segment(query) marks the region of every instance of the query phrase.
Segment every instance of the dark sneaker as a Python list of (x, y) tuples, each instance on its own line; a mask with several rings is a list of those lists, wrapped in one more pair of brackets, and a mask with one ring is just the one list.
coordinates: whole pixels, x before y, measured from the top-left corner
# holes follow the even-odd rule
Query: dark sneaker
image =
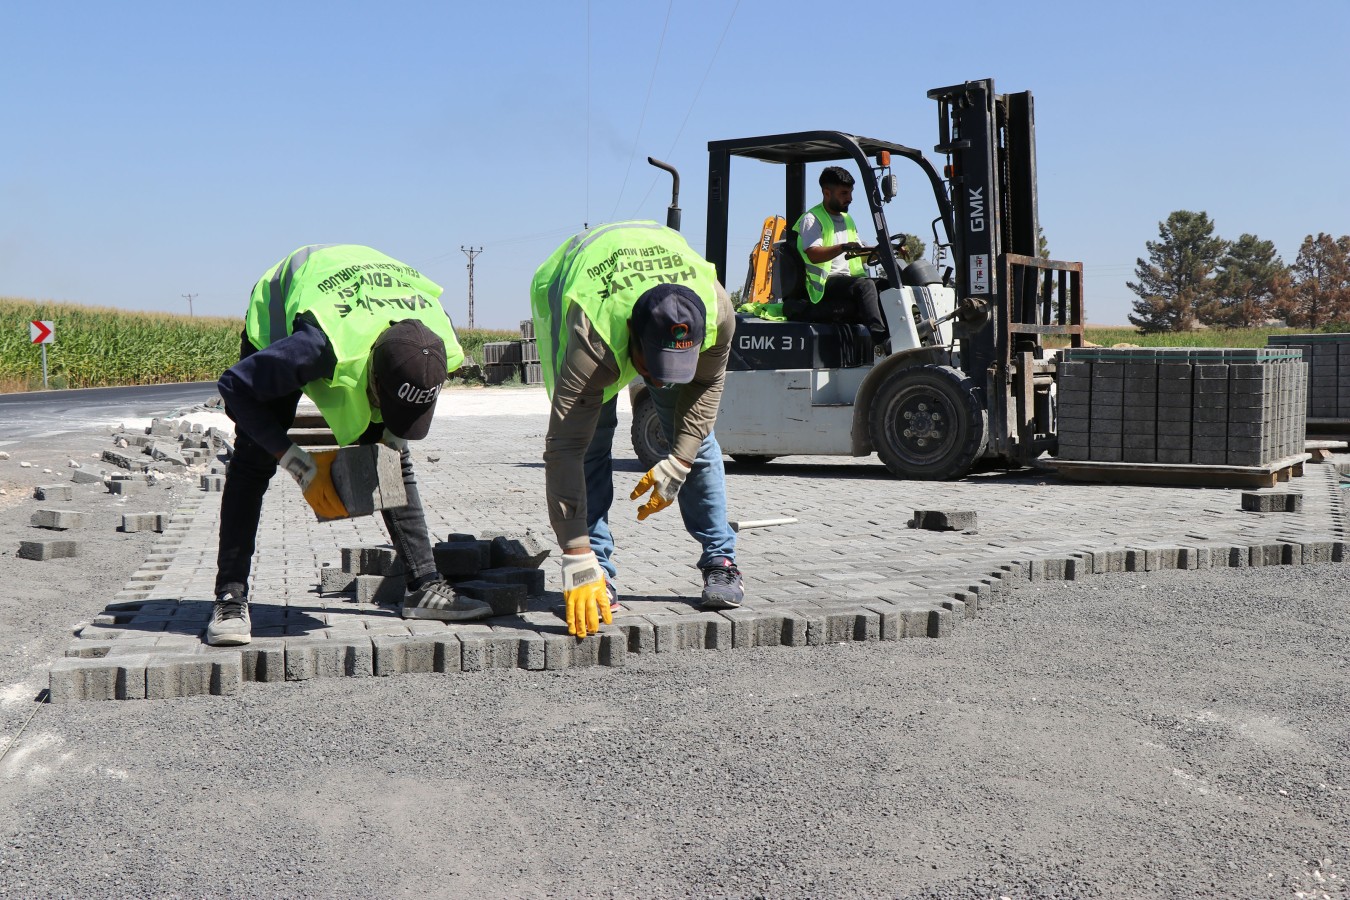
[(205, 642), (211, 646), (233, 646), (249, 644), (251, 640), (251, 622), (247, 597), (231, 591), (222, 594), (216, 599), (211, 619), (206, 631)]
[(457, 594), (450, 585), (439, 581), (405, 595), (400, 615), (405, 619), (430, 619), (448, 622), (470, 621), (489, 617), (493, 614), (490, 604), (481, 600)]
[(744, 598), (744, 591), (741, 572), (729, 558), (721, 558), (702, 570), (704, 581), (701, 606), (706, 609), (735, 609), (742, 605)]

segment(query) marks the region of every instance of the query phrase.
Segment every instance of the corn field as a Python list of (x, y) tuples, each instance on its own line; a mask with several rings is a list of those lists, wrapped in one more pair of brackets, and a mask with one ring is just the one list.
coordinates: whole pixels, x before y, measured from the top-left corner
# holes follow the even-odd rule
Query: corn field
[[(56, 389), (203, 381), (213, 381), (238, 360), (243, 318), (195, 317), (177, 314), (132, 312), (111, 308), (0, 297), (0, 393), (42, 389), (42, 349), (30, 341), (29, 323), (35, 319), (54, 322), (55, 341), (47, 345), (49, 387)], [(509, 331), (463, 330), (456, 332), (467, 355), (482, 363), (480, 346), (487, 341), (507, 340), (520, 335)]]

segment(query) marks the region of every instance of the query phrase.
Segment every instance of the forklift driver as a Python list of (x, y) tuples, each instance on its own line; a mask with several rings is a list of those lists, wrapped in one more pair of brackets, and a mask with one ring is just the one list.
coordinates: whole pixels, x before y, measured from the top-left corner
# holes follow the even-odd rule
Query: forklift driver
[(845, 169), (836, 165), (824, 169), (819, 178), (823, 201), (802, 215), (794, 229), (798, 235), (798, 247), (803, 259), (806, 297), (786, 298), (783, 312), (789, 320), (829, 324), (857, 323), (865, 325), (871, 333), (875, 345), (884, 353), (888, 351), (888, 331), (879, 303), (879, 291), (887, 287), (885, 280), (876, 281), (866, 275), (861, 256), (866, 249), (859, 243), (856, 226), (849, 212), (855, 178)]

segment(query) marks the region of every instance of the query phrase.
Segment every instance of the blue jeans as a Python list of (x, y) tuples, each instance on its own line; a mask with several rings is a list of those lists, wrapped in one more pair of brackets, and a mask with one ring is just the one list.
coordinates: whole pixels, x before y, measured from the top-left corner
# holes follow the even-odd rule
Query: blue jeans
[[(720, 557), (735, 561), (735, 535), (727, 520), (725, 479), (721, 451), (713, 432), (701, 444), (687, 479), (677, 499), (686, 530), (703, 548), (697, 565), (702, 569)], [(612, 447), (617, 421), (617, 396), (603, 405), (595, 434), (586, 452), (584, 464), (590, 546), (611, 580), (618, 576), (613, 560), (615, 546), (608, 522), (610, 508), (614, 497)], [(655, 388), (648, 386), (667, 440), (673, 440), (675, 407), (680, 385)]]

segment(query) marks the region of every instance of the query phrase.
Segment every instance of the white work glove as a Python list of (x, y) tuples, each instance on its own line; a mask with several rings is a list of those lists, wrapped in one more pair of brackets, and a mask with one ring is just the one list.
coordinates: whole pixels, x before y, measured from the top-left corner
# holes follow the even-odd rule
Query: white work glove
[(402, 453), (404, 451), (408, 449), (409, 443), (407, 439), (396, 436), (387, 428), (385, 428), (381, 440), (384, 444)]
[(649, 490), (653, 493), (648, 501), (638, 509), (637, 517), (640, 522), (650, 515), (664, 509), (673, 503), (688, 475), (690, 468), (676, 457), (672, 453), (646, 473), (631, 493), (630, 499), (636, 500)]
[(308, 490), (318, 471), (318, 467), (312, 455), (293, 443), (281, 458), (279, 462), (280, 467), (289, 473), (301, 487), (302, 492)]
[(561, 559), (563, 587), (569, 633), (579, 638), (598, 632), (600, 622), (612, 624), (612, 613), (610, 608), (604, 573), (593, 551), (577, 554), (564, 553)]

